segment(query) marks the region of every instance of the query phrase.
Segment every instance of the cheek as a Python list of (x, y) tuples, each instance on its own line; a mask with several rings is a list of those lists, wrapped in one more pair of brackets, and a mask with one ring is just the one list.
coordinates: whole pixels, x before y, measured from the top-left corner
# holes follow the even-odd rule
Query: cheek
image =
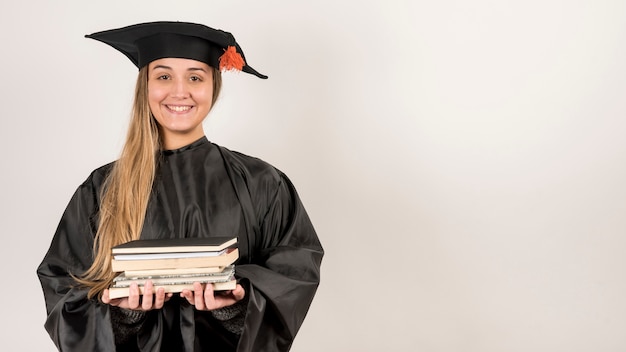
[(149, 87), (148, 92), (148, 100), (149, 106), (153, 109), (159, 106), (161, 101), (163, 100), (163, 96), (162, 92), (158, 89), (150, 89)]
[(160, 101), (164, 99), (164, 98), (167, 94), (167, 88), (161, 84), (157, 82), (152, 81), (148, 81), (147, 87), (148, 97), (150, 101)]
[(213, 96), (213, 92), (212, 85), (211, 87), (205, 88), (198, 92), (197, 93), (196, 97), (202, 100), (203, 103), (211, 105), (213, 99), (212, 94)]

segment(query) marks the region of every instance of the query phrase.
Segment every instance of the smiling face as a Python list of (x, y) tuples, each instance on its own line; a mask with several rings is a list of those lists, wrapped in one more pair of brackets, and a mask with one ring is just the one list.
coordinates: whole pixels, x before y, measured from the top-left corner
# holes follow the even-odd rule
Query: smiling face
[(148, 98), (150, 109), (160, 128), (164, 149), (176, 149), (191, 143), (204, 136), (202, 123), (212, 107), (213, 97), (213, 68), (204, 63), (195, 60), (175, 58), (164, 58), (151, 62), (148, 67)]

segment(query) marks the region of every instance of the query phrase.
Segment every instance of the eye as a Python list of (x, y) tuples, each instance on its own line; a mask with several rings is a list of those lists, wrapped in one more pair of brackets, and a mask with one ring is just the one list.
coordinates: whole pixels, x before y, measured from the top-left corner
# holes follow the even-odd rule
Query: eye
[(202, 78), (198, 76), (191, 76), (190, 79), (192, 82), (201, 82), (202, 80)]
[(170, 76), (166, 74), (162, 74), (162, 75), (157, 76), (157, 80), (167, 80), (171, 77)]

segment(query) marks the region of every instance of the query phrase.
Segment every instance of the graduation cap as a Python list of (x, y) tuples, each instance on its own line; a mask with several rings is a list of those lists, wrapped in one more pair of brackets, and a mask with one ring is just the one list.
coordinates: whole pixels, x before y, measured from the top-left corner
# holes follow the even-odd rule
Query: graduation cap
[(153, 61), (162, 58), (185, 58), (200, 61), (223, 71), (238, 70), (255, 75), (266, 80), (267, 76), (260, 73), (248, 65), (242, 50), (231, 33), (194, 23), (161, 21), (155, 22), (143, 23), (115, 29), (98, 32), (84, 36), (97, 40), (109, 45), (126, 55), (137, 67), (141, 68)]

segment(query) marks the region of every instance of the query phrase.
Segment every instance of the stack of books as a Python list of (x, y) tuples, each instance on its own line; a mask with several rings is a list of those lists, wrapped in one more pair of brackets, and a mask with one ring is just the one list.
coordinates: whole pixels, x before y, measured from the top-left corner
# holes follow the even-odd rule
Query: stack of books
[(112, 248), (112, 270), (119, 273), (109, 290), (109, 297), (113, 299), (129, 296), (129, 288), (132, 282), (138, 283), (140, 293), (143, 293), (143, 288), (146, 281), (151, 280), (154, 286), (154, 292), (158, 287), (163, 287), (166, 293), (175, 292), (180, 292), (185, 289), (193, 290), (193, 282), (213, 285), (214, 290), (230, 290), (236, 288), (236, 281), (234, 277), (234, 263), (239, 257), (236, 237), (209, 237), (207, 238), (188, 238), (137, 240), (122, 244)]

